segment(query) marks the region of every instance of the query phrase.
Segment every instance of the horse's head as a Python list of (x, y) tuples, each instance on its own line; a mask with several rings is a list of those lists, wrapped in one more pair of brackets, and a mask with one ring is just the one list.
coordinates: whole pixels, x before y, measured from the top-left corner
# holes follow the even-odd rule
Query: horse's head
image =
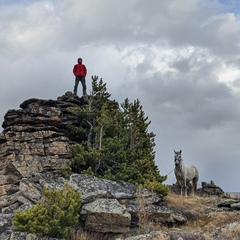
[(182, 150), (178, 151), (176, 151), (174, 150), (175, 155), (174, 160), (175, 158), (175, 167), (179, 166), (180, 162), (182, 161), (181, 154)]

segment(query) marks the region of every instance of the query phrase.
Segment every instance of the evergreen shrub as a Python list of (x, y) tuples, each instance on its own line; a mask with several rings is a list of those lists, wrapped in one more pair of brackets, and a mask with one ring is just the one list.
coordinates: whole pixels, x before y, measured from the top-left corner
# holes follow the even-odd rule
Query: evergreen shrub
[(80, 207), (82, 203), (81, 195), (75, 191), (72, 187), (66, 184), (64, 185), (62, 190), (52, 190), (44, 187), (43, 194), (44, 197), (40, 200), (38, 204), (30, 208), (23, 212), (17, 210), (15, 216), (13, 220), (13, 225), (17, 228), (14, 230), (25, 232), (34, 233), (38, 234), (42, 236), (47, 236), (57, 238), (69, 238), (71, 230), (78, 222), (79, 216), (78, 212)]

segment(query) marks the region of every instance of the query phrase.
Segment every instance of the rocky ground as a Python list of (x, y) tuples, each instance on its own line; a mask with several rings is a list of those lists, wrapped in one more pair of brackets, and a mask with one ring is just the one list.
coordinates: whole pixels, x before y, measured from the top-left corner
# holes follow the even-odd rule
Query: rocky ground
[(221, 196), (211, 195), (213, 196), (199, 194), (192, 196), (184, 197), (171, 191), (170, 193), (165, 199), (165, 203), (168, 208), (171, 208), (185, 216), (187, 220), (185, 223), (178, 226), (168, 226), (156, 223), (145, 218), (142, 223), (142, 228), (135, 229), (124, 235), (113, 236), (109, 235), (97, 235), (93, 233), (89, 233), (85, 235), (87, 233), (80, 233), (76, 234), (74, 239), (89, 240), (99, 239), (106, 240), (182, 240), (213, 240), (217, 239), (224, 240), (240, 240), (240, 216), (239, 205), (240, 199), (235, 197), (231, 197), (225, 194)]
[(171, 190), (168, 196), (164, 197), (145, 190), (138, 191), (137, 187), (131, 183), (109, 181), (109, 180), (98, 179), (92, 176), (73, 174), (68, 181), (61, 177), (53, 178), (48, 174), (41, 174), (29, 179), (23, 177), (18, 188), (11, 189), (7, 191), (7, 195), (0, 197), (0, 240), (38, 240), (43, 239), (31, 234), (14, 232), (11, 225), (12, 218), (16, 209), (25, 209), (37, 202), (41, 197), (41, 189), (45, 186), (52, 188), (60, 188), (63, 184), (67, 183), (71, 184), (74, 188), (82, 194), (83, 203), (80, 213), (81, 224), (76, 228), (78, 232), (72, 233), (72, 240), (151, 240), (212, 240), (216, 239), (227, 240), (240, 240), (240, 199), (230, 197), (223, 193), (220, 195), (210, 195), (205, 192), (219, 192), (221, 188), (214, 186), (204, 184), (205, 188), (201, 188), (195, 196), (184, 197), (176, 193)]
[(181, 236), (183, 240), (184, 239), (192, 240), (195, 239), (203, 239), (210, 240), (214, 239), (231, 240), (240, 240), (240, 224), (239, 199), (230, 198), (225, 195), (219, 196), (214, 195), (210, 196), (199, 195), (187, 197), (183, 197), (174, 193), (170, 193), (166, 200), (169, 206), (173, 206), (177, 210), (187, 217), (187, 222), (183, 225), (176, 228), (166, 230), (170, 236), (170, 240), (180, 239)]

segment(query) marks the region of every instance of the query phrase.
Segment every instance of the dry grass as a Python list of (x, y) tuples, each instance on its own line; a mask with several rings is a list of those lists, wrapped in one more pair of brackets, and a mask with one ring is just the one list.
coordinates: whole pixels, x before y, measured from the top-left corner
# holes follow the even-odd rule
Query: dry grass
[[(200, 213), (204, 213), (203, 208), (205, 205), (214, 207), (215, 206), (213, 197), (203, 197), (197, 195), (185, 197), (174, 193), (170, 193), (166, 198), (166, 202), (167, 202), (169, 206), (174, 206), (178, 207), (178, 209), (186, 210), (189, 209), (197, 211), (200, 211)], [(217, 197), (214, 197), (216, 199), (217, 201)], [(212, 198), (212, 202), (211, 200)]]
[(141, 188), (138, 188), (136, 193), (138, 205), (138, 217), (139, 233), (141, 234), (147, 231), (148, 225), (148, 216), (149, 218), (146, 208), (146, 196), (141, 192)]
[(217, 208), (217, 204), (222, 198), (215, 196), (208, 197), (192, 196), (186, 197), (174, 194), (175, 193), (170, 193), (166, 198), (166, 203), (174, 209), (181, 211), (188, 219), (186, 225), (182, 226), (183, 230), (191, 229), (201, 231), (207, 233), (211, 236), (217, 229), (223, 228), (222, 233), (227, 239), (236, 240), (240, 240), (240, 229), (236, 229), (232, 230), (232, 228), (226, 228), (229, 224), (240, 221), (240, 212), (234, 212), (227, 211)]
[(107, 234), (94, 232), (90, 232), (83, 230), (79, 230), (77, 231), (73, 231), (71, 236), (71, 240), (112, 240), (116, 238), (111, 235), (113, 234)]
[(71, 240), (95, 240), (97, 236), (94, 236), (95, 234), (87, 232), (88, 231), (82, 231), (81, 230), (77, 231), (75, 233), (75, 231), (72, 233)]
[(232, 228), (231, 229), (229, 228), (225, 228), (223, 231), (222, 229), (222, 233), (230, 239), (233, 240), (239, 240), (240, 238), (240, 230), (237, 226), (236, 228)]

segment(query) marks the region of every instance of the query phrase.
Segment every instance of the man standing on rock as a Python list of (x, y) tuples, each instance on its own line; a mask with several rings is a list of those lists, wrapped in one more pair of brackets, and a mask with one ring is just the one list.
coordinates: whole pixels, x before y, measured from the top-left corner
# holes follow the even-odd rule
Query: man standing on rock
[(87, 70), (84, 64), (82, 64), (82, 58), (78, 58), (78, 62), (75, 66), (74, 64), (73, 73), (75, 76), (75, 83), (73, 93), (75, 95), (77, 95), (77, 90), (79, 82), (80, 81), (81, 81), (83, 89), (83, 95), (86, 95), (86, 83), (85, 78), (87, 74)]

